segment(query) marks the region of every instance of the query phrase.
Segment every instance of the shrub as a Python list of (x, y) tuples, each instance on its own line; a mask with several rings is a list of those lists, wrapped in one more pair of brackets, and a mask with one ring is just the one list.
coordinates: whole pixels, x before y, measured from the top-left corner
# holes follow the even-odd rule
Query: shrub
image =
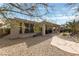
[(67, 33), (63, 33), (63, 36), (67, 36)]

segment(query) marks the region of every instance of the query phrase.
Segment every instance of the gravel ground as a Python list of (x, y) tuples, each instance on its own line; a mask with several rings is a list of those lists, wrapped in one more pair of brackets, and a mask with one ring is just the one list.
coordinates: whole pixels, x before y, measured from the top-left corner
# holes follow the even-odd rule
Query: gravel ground
[(63, 51), (58, 48), (54, 46), (51, 46), (50, 43), (52, 39), (51, 38), (55, 35), (49, 34), (48, 34), (44, 36), (33, 37), (20, 39), (0, 39), (0, 55), (5, 56), (3, 55), (10, 56), (75, 56), (77, 55), (73, 54)]
[(62, 32), (61, 34), (58, 35), (58, 37), (59, 37), (66, 40), (72, 41), (78, 43), (79, 43), (79, 38), (76, 36), (72, 36), (66, 35), (68, 36), (63, 36)]

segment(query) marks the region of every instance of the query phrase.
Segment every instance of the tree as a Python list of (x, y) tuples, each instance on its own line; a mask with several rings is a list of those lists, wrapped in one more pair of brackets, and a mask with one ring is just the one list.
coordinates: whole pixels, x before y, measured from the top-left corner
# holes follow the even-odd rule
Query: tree
[[(0, 7), (0, 15), (1, 15), (6, 18), (10, 15), (12, 15), (16, 13), (18, 13), (24, 15), (33, 17), (37, 17), (42, 18), (40, 17), (44, 16), (48, 14), (48, 6), (49, 8), (48, 4), (42, 3), (32, 3), (28, 4), (27, 2), (27, 4), (25, 3), (21, 4), (23, 3), (18, 4), (20, 3), (14, 3), (16, 4), (10, 3), (8, 4), (2, 4), (4, 5)], [(41, 8), (41, 11), (39, 7), (43, 8), (44, 10), (44, 12), (40, 12), (43, 10)], [(7, 15), (8, 15), (8, 16), (7, 17)]]
[(77, 21), (73, 20), (72, 22), (68, 22), (66, 25), (67, 28), (71, 29), (72, 33), (74, 33), (74, 34), (78, 32), (79, 31), (78, 26), (79, 28), (79, 21)]
[[(39, 18), (44, 20), (42, 17), (48, 14), (49, 12), (48, 8), (51, 7), (47, 5), (49, 4), (43, 3), (11, 3), (5, 4), (5, 3), (1, 6), (0, 7), (0, 18), (1, 16), (4, 20), (4, 18), (8, 21), (4, 24), (6, 24), (10, 23), (10, 20), (8, 19), (15, 17), (16, 18), (18, 17), (14, 15), (18, 14), (16, 15), (20, 14), (26, 16), (28, 19), (28, 17), (33, 18)], [(41, 9), (40, 11), (40, 7), (44, 9), (44, 12), (40, 12), (43, 10)]]

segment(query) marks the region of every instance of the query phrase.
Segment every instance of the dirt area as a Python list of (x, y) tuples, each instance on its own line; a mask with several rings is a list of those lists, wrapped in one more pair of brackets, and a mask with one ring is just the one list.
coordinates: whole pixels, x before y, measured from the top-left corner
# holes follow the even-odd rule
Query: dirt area
[(78, 43), (79, 43), (79, 37), (75, 36), (77, 35), (71, 36), (69, 35), (63, 36), (63, 33), (59, 34), (58, 37), (59, 37), (66, 40), (71, 41)]
[(54, 47), (56, 46), (51, 46), (51, 44), (50, 44), (52, 40), (51, 38), (56, 34), (48, 34), (44, 36), (41, 36), (33, 37), (18, 39), (0, 39), (0, 55), (4, 55), (8, 56), (6, 55), (11, 56), (33, 56), (31, 55), (36, 56), (77, 56), (74, 54), (72, 54), (59, 49), (60, 48)]

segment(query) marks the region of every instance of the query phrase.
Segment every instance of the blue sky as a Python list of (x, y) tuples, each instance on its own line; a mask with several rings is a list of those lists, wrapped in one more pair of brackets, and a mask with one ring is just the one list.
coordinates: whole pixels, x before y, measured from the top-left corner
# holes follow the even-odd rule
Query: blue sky
[[(50, 13), (46, 14), (48, 15), (43, 16), (43, 18), (50, 22), (54, 22), (58, 24), (64, 24), (69, 21), (74, 19), (75, 17), (74, 10), (78, 5), (78, 4), (72, 7), (72, 8), (67, 6), (66, 3), (52, 3), (47, 5), (52, 6), (48, 8), (48, 9)], [(15, 17), (16, 15), (19, 19), (19, 17), (25, 19), (29, 18), (30, 21), (30, 18), (28, 16), (19, 14), (14, 14)], [(41, 6), (39, 6), (40, 14), (46, 13), (45, 12), (45, 8), (44, 8)], [(31, 18), (31, 20), (41, 21), (41, 19), (37, 18)], [(1, 3), (0, 6), (2, 5)]]
[[(53, 9), (51, 11), (51, 7), (49, 7), (50, 13), (47, 15), (43, 17), (46, 18), (48, 21), (57, 23), (58, 24), (64, 24), (69, 21), (73, 20), (75, 17), (75, 12), (74, 14), (75, 10), (74, 10), (78, 5), (77, 3), (76, 5), (72, 7), (70, 5), (70, 7), (65, 3), (52, 3), (48, 5), (52, 6)], [(43, 9), (43, 8), (42, 7), (42, 9)]]
[[(64, 24), (69, 21), (73, 20), (75, 17), (74, 11), (75, 13), (74, 9), (78, 6), (78, 4), (72, 7), (69, 7), (65, 4), (67, 3), (52, 3), (48, 5), (53, 6), (51, 7), (53, 8), (49, 7), (50, 14), (49, 12), (48, 15), (44, 16), (45, 19), (47, 19), (47, 21), (54, 22), (58, 24)], [(39, 7), (43, 10), (41, 12), (43, 13), (44, 12), (43, 8)], [(50, 9), (54, 8), (53, 9), (53, 10)], [(34, 20), (35, 20), (35, 19), (34, 18)], [(38, 20), (37, 19), (37, 21), (38, 21)]]
[[(54, 5), (54, 11), (53, 9), (52, 14), (49, 15), (49, 19), (50, 18), (56, 22), (58, 24), (63, 24), (67, 22), (68, 21), (72, 20), (73, 19), (75, 14), (73, 14), (74, 12), (72, 9), (67, 6), (65, 5), (67, 4), (61, 3), (57, 4), (59, 3), (55, 4), (51, 4)], [(73, 8), (76, 6), (72, 7)]]

